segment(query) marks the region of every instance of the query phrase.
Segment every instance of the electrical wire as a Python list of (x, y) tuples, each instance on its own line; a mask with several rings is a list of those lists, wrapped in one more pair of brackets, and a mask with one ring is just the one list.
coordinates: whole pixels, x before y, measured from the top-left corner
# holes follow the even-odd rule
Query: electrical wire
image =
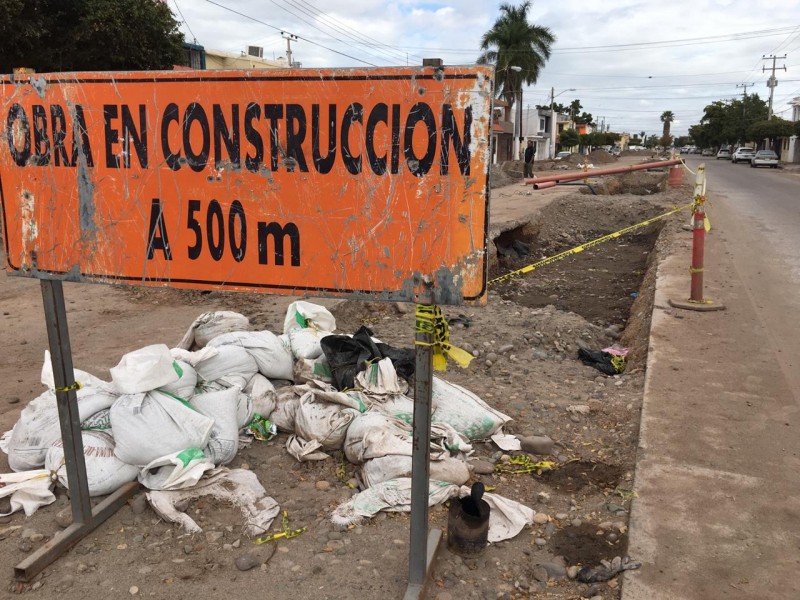
[[(225, 10), (280, 32), (283, 33), (285, 30), (270, 24), (261, 20), (228, 7), (213, 0), (204, 0), (207, 2)], [(299, 35), (295, 35), (296, 38), (334, 53), (367, 65), (370, 66), (377, 67), (378, 65), (363, 60), (325, 46)]]
[(185, 18), (179, 5), (178, 4), (177, 0), (173, 0), (173, 4), (174, 3), (181, 17), (182, 21), (186, 26), (193, 39), (193, 43), (197, 44), (197, 39), (192, 30), (188, 22)]

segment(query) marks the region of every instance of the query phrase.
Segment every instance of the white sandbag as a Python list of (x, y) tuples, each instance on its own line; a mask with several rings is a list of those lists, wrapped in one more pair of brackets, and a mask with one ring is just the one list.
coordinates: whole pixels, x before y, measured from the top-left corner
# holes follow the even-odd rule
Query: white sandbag
[(141, 469), (138, 476), (139, 482), (150, 490), (178, 490), (193, 487), (198, 483), (206, 471), (214, 469), (214, 462), (199, 448), (188, 448), (181, 451), (157, 458)]
[(277, 393), (272, 383), (266, 377), (257, 372), (251, 379), (243, 391), (250, 397), (253, 413), (260, 415), (265, 418), (269, 418), (276, 406), (276, 401)]
[(246, 349), (236, 345), (223, 345), (216, 346), (217, 354), (199, 362), (195, 366), (199, 380), (206, 382), (219, 381), (229, 386), (237, 386), (242, 390), (259, 369), (255, 360)]
[(33, 515), (39, 507), (53, 503), (56, 498), (52, 491), (54, 480), (48, 470), (41, 469), (9, 474), (0, 474), (0, 498), (10, 498), (10, 509), (8, 513), (0, 514), (3, 517), (10, 515), (22, 509), (27, 517)]
[(354, 409), (362, 413), (367, 411), (373, 403), (367, 395), (357, 392), (342, 392), (338, 390), (333, 386), (319, 381), (313, 380), (300, 385), (294, 386), (293, 390), (301, 396), (307, 392), (313, 392), (316, 399)]
[(300, 402), (300, 397), (290, 388), (285, 388), (278, 392), (276, 400), (276, 407), (270, 416), (270, 421), (277, 426), (280, 431), (290, 433), (294, 433), (295, 429), (295, 421), (296, 415)]
[(86, 431), (101, 431), (113, 436), (110, 418), (110, 408), (108, 408), (100, 411), (81, 421), (81, 430)]
[[(240, 390), (237, 399), (237, 405), (236, 418), (239, 428), (245, 427), (252, 421), (254, 414), (252, 399), (249, 395)], [(239, 386), (233, 386), (225, 382), (221, 379), (218, 380), (199, 384), (195, 392), (196, 394), (218, 392), (224, 391), (233, 388), (239, 388)]]
[(228, 333), (218, 336), (209, 342), (209, 347), (237, 346), (245, 349), (255, 361), (259, 372), (269, 379), (292, 379), (294, 359), (287, 341), (269, 331), (238, 331)]
[(321, 450), (322, 446), (317, 440), (311, 440), (307, 441), (300, 438), (297, 435), (293, 434), (288, 437), (285, 447), (288, 453), (300, 462), (305, 462), (323, 460), (330, 458), (330, 456)]
[(315, 359), (299, 359), (295, 361), (294, 368), (294, 381), (297, 383), (303, 383), (311, 381), (317, 381), (328, 384), (333, 383), (333, 377), (326, 357), (323, 355)]
[(214, 420), (200, 413), (186, 401), (159, 391), (152, 391), (146, 394), (123, 395), (111, 406), (111, 421), (116, 443), (115, 455), (124, 462), (141, 467), (158, 458), (189, 448), (202, 448), (207, 445)]
[[(113, 391), (111, 384), (100, 379), (90, 373), (77, 369), (73, 369), (73, 373), (74, 381), (78, 382), (84, 387), (88, 386), (99, 389), (105, 389)], [(48, 387), (49, 390), (55, 391), (55, 385), (51, 357), (49, 350), (45, 350), (43, 365), (41, 373), (41, 383)]]
[[(93, 497), (111, 494), (126, 483), (135, 480), (139, 471), (138, 467), (124, 463), (114, 455), (115, 442), (112, 436), (102, 431), (82, 431), (83, 450), (89, 493)], [(69, 489), (69, 485), (64, 456), (63, 442), (59, 439), (51, 447), (46, 454), (45, 469), (56, 473), (59, 481), (63, 486)]]
[(512, 418), (492, 408), (472, 392), (462, 387), (434, 377), (432, 388), (432, 420), (449, 424), (461, 433), (471, 440), (488, 438)]
[(184, 336), (176, 347), (185, 350), (204, 347), (213, 338), (232, 331), (246, 331), (250, 325), (248, 318), (238, 313), (230, 311), (217, 311), (202, 314), (193, 322)]
[[(361, 464), (370, 459), (390, 455), (412, 456), (412, 427), (403, 421), (376, 411), (371, 411), (356, 418), (350, 425), (347, 431), (344, 447), (346, 458), (354, 464)], [(457, 454), (469, 452), (472, 448), (466, 440), (449, 425), (442, 423), (431, 423), (430, 450), (431, 461)]]
[(189, 400), (195, 392), (195, 388), (198, 380), (197, 372), (193, 366), (187, 362), (180, 360), (173, 360), (173, 367), (178, 377), (177, 381), (161, 386), (160, 390), (166, 392), (184, 399)]
[(410, 425), (413, 423), (414, 405), (414, 401), (406, 395), (392, 395), (376, 398), (373, 404), (373, 409), (401, 420)]
[[(331, 515), (331, 521), (338, 526), (344, 527), (361, 524), (381, 511), (394, 512), (411, 512), (411, 478), (399, 478), (386, 481), (364, 490), (338, 506)], [(456, 496), (459, 492), (459, 486), (445, 482), (429, 480), (428, 505), (433, 506), (440, 504)]]
[(295, 359), (315, 359), (323, 355), (323, 351), (320, 343), (321, 339), (331, 334), (330, 332), (317, 330), (313, 328), (305, 328), (303, 329), (294, 329), (288, 332), (288, 337), (291, 351)]
[(205, 497), (210, 497), (224, 503), (229, 503), (240, 509), (243, 519), (243, 533), (250, 537), (258, 536), (266, 532), (280, 511), (279, 505), (268, 495), (253, 471), (239, 469), (231, 470), (220, 468), (213, 471), (189, 489), (166, 491), (152, 491), (147, 493), (147, 498), (154, 511), (165, 520), (179, 524), (189, 533), (199, 533), (203, 530), (191, 517), (177, 507), (186, 505), (193, 500)]
[(314, 392), (309, 391), (300, 398), (299, 404), (295, 417), (295, 432), (301, 439), (309, 441), (314, 440), (320, 443), (325, 450), (334, 450), (341, 449), (349, 426), (354, 419), (361, 414), (357, 409), (343, 407), (339, 404), (330, 403), (315, 396)]
[[(15, 471), (29, 471), (43, 466), (48, 449), (61, 435), (56, 396), (54, 392), (47, 391), (30, 402), (21, 412), (20, 417), (12, 431), (8, 446), (8, 459), (10, 468)], [(110, 390), (110, 385), (103, 382), (101, 389), (87, 385), (76, 391), (79, 417), (81, 421), (111, 406), (120, 397)]]
[(196, 394), (189, 403), (201, 413), (213, 419), (214, 423), (205, 451), (216, 466), (229, 464), (234, 458), (238, 450), (239, 427), (237, 417), (240, 390), (237, 386), (222, 391)]
[(314, 328), (321, 331), (328, 332), (333, 332), (336, 328), (336, 324), (335, 319), (328, 309), (320, 305), (301, 300), (293, 302), (288, 308), (285, 319), (283, 332), (288, 333), (295, 329)]
[(371, 394), (387, 395), (405, 394), (409, 388), (408, 383), (398, 377), (394, 366), (390, 358), (385, 358), (381, 360), (370, 364), (356, 375), (356, 382), (365, 390)]
[(118, 365), (110, 369), (112, 381), (117, 391), (121, 394), (133, 394), (147, 392), (177, 381), (179, 377), (173, 366), (173, 359), (166, 345), (162, 344), (155, 344), (124, 354)]
[[(388, 480), (403, 477), (412, 477), (412, 457), (404, 455), (389, 455), (368, 460), (362, 467), (362, 479), (366, 487), (371, 487)], [(466, 462), (458, 458), (444, 457), (439, 460), (430, 461), (430, 478), (458, 485), (464, 485), (470, 478), (470, 471)]]
[[(340, 526), (359, 524), (381, 511), (396, 512), (409, 512), (411, 508), (411, 478), (399, 478), (380, 483), (357, 494), (337, 507), (330, 518), (333, 523)], [(533, 510), (517, 502), (492, 493), (487, 492), (482, 497), (490, 506), (488, 541), (493, 543), (513, 538), (527, 525), (532, 524), (534, 514)], [(460, 487), (444, 482), (430, 479), (428, 505), (432, 506), (442, 503), (449, 499), (457, 496), (462, 498), (470, 495), (470, 488), (465, 486)]]

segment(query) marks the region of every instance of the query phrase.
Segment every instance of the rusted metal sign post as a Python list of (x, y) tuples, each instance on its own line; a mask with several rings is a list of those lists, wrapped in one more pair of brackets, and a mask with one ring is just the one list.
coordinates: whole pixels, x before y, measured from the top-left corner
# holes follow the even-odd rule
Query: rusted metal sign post
[[(0, 197), (8, 272), (14, 275), (41, 278), (66, 451), (75, 525), (50, 543), (36, 564), (40, 569), (97, 525), (109, 511), (89, 513), (61, 281), (95, 282), (451, 304), (483, 303), (486, 284), (486, 240), (493, 70), (488, 66), (428, 67), (383, 69), (24, 74), (0, 77)], [(418, 389), (414, 439), (414, 497), (409, 591), (424, 586), (424, 576), (413, 557), (426, 554), (425, 538), (416, 534), (427, 525), (427, 449), (430, 423), (430, 346), (419, 346), (419, 379), (429, 382)], [(32, 567), (17, 575), (28, 578)]]

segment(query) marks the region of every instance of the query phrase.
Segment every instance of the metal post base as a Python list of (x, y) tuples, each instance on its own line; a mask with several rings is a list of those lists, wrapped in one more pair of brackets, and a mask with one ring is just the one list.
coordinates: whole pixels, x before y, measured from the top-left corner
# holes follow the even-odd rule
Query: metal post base
[(426, 589), (430, 579), (431, 568), (436, 556), (442, 537), (442, 529), (434, 528), (429, 531), (427, 543), (427, 555), (426, 572), (424, 580), (420, 583), (409, 583), (404, 596), (404, 600), (421, 600), (425, 597)]
[(725, 310), (726, 308), (724, 304), (708, 300), (699, 301), (685, 300), (675, 300), (669, 299), (668, 301), (671, 307), (688, 310), (703, 312)]
[(20, 563), (14, 569), (14, 575), (17, 582), (28, 582), (45, 568), (56, 560), (64, 553), (86, 536), (113, 514), (139, 489), (139, 483), (135, 481), (124, 485), (93, 508), (90, 521), (83, 523), (74, 523), (59, 533), (43, 546)]

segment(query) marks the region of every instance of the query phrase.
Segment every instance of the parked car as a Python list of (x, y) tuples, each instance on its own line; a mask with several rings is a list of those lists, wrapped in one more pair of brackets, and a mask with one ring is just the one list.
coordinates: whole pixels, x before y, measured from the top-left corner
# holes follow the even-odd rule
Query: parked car
[(736, 149), (731, 157), (732, 163), (745, 162), (749, 162), (754, 157), (755, 153), (754, 149), (739, 147), (741, 148)]
[(571, 154), (572, 153), (567, 151), (564, 151), (557, 153), (553, 160), (561, 160), (565, 158), (568, 158)]
[(776, 153), (771, 150), (760, 150), (752, 157), (750, 163), (753, 168), (761, 166), (767, 166), (771, 168), (778, 168), (779, 159)]
[(701, 154), (702, 156), (706, 156), (711, 157), (709, 156), (714, 156), (714, 154), (713, 150), (709, 149), (704, 149)]
[(731, 153), (729, 149), (727, 148), (722, 148), (717, 152), (716, 157), (717, 160), (722, 159), (730, 159), (731, 157)]

